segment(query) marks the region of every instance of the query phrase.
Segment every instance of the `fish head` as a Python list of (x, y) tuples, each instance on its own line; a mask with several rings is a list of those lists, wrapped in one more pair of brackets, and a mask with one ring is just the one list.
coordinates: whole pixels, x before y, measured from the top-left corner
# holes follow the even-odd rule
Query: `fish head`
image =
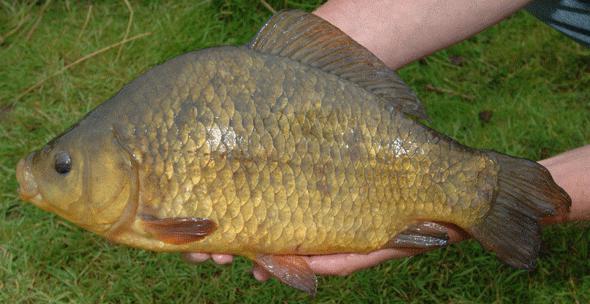
[(112, 128), (102, 128), (91, 123), (80, 123), (67, 132), (51, 141), (43, 148), (30, 154), (19, 162), (16, 169), (20, 197), (47, 211), (52, 212), (86, 229), (99, 234), (106, 234), (126, 218), (125, 213), (129, 212), (128, 204), (133, 204), (137, 196), (135, 171), (132, 157), (121, 144)]

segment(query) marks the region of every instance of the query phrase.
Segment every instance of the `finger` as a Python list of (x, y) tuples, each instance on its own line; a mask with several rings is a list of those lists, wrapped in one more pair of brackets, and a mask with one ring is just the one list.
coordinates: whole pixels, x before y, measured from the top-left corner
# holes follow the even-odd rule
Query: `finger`
[(230, 263), (233, 261), (233, 257), (232, 255), (220, 254), (211, 254), (211, 257), (214, 262), (221, 265)]
[(447, 232), (449, 237), (449, 243), (456, 243), (466, 239), (470, 239), (470, 235), (462, 229), (455, 225), (447, 223), (439, 223), (448, 228)]
[(422, 253), (429, 250), (423, 249), (384, 249), (365, 254), (339, 254), (307, 257), (307, 261), (312, 269), (316, 274), (327, 275), (336, 275), (341, 276), (348, 275), (354, 272), (375, 266), (385, 261), (395, 258), (400, 258), (412, 256)]
[(204, 253), (199, 253), (189, 252), (187, 253), (183, 253), (182, 256), (187, 262), (194, 263), (200, 263), (206, 261), (210, 258), (210, 254)]
[(401, 257), (400, 252), (392, 249), (385, 249), (366, 254), (340, 254), (317, 256), (308, 257), (307, 260), (310, 267), (316, 274), (327, 275), (337, 275), (341, 276), (350, 274), (350, 273), (376, 265), (384, 261), (397, 257)]
[[(341, 276), (377, 265), (389, 259), (413, 256), (436, 248), (423, 249), (403, 248), (395, 248), (391, 249), (384, 249), (366, 254), (338, 254), (315, 256), (308, 257), (306, 258), (311, 268), (316, 274), (329, 275), (337, 275)], [(470, 237), (463, 230), (451, 224), (443, 224), (448, 228), (449, 242), (454, 243)]]
[(271, 274), (267, 271), (257, 264), (254, 264), (254, 266), (252, 270), (253, 276), (254, 276), (256, 280), (263, 282), (271, 278)]

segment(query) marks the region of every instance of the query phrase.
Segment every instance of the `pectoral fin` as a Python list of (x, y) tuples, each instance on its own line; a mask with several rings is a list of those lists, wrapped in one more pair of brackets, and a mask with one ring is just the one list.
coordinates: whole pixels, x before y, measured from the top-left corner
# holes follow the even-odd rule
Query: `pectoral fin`
[(304, 258), (300, 256), (280, 255), (258, 255), (255, 260), (255, 262), (282, 282), (290, 286), (306, 292), (311, 296), (315, 295), (317, 287), (317, 278)]
[(170, 244), (179, 245), (200, 240), (209, 235), (217, 228), (216, 223), (209, 219), (205, 218), (170, 218), (160, 219), (149, 217), (143, 219), (143, 223), (145, 230), (161, 241)]
[(387, 243), (385, 247), (390, 248), (429, 248), (442, 247), (448, 245), (448, 239), (447, 228), (440, 224), (432, 222), (421, 222), (410, 226), (400, 233), (394, 238)]

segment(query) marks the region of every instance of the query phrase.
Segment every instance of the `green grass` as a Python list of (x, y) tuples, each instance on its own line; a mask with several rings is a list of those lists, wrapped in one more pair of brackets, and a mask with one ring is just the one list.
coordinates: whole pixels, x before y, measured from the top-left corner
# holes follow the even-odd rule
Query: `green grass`
[[(95, 1), (87, 27), (83, 27), (90, 4), (84, 1), (55, 1), (47, 6), (36, 28), (31, 32), (43, 9), (45, 1), (0, 1), (0, 72), (0, 302), (138, 303), (308, 302), (307, 296), (275, 281), (260, 284), (249, 275), (250, 263), (240, 258), (230, 266), (219, 266), (209, 263), (195, 266), (183, 262), (177, 254), (157, 254), (115, 245), (19, 200), (14, 172), (16, 161), (31, 150), (41, 146), (148, 68), (187, 51), (224, 44), (242, 44), (249, 40), (271, 13), (257, 1), (133, 1), (134, 16), (128, 37), (147, 32), (152, 34), (128, 43), (121, 47), (104, 52), (47, 79), (41, 86), (22, 96), (23, 91), (85, 55), (123, 40), (128, 22), (129, 12), (122, 1)], [(426, 104), (434, 128), (470, 146), (495, 150), (533, 159), (540, 159), (590, 142), (590, 52), (524, 13), (519, 14), (467, 41), (404, 68), (400, 73)], [(471, 241), (409, 259), (391, 261), (375, 268), (346, 277), (321, 277), (318, 295), (312, 302), (324, 303), (357, 302), (445, 302), (586, 303), (590, 301), (589, 235), (587, 225), (567, 225), (546, 229), (544, 236), (545, 245), (536, 271), (529, 273), (509, 268)], [(269, 1), (274, 8), (294, 7), (311, 10), (322, 1)], [(492, 120), (483, 123), (478, 117), (481, 111), (493, 111)], [(462, 65), (453, 64), (449, 58), (463, 58)], [(16, 32), (6, 37), (26, 17)], [(437, 93), (432, 87), (448, 92)]]

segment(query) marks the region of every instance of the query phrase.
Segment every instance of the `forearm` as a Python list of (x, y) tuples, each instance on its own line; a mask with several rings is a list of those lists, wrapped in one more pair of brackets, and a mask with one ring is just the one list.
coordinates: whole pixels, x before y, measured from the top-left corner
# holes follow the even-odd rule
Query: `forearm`
[(355, 0), (330, 0), (313, 13), (338, 27), (385, 62), (390, 67), (395, 69), (469, 37), (498, 22), (527, 4), (531, 0), (505, 0), (485, 1), (463, 0), (417, 0), (413, 1), (391, 0), (360, 1)]

